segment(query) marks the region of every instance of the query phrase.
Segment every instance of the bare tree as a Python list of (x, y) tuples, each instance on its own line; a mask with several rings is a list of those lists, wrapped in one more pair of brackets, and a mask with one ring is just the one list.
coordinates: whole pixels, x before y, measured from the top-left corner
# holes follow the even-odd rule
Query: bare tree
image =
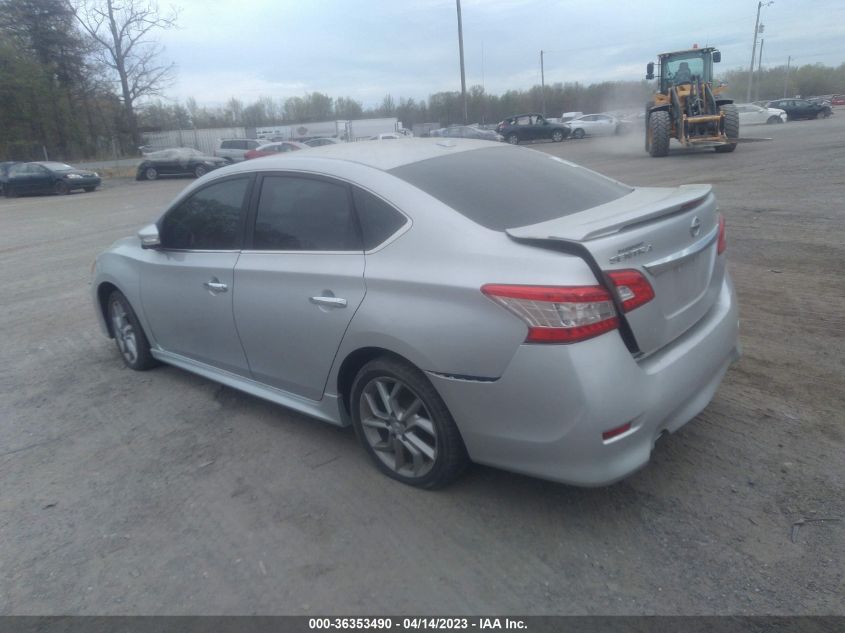
[(116, 80), (120, 85), (126, 125), (136, 147), (140, 142), (135, 107), (136, 102), (140, 97), (157, 96), (172, 81), (175, 65), (161, 62), (162, 46), (151, 38), (155, 30), (175, 28), (178, 15), (175, 8), (165, 15), (160, 11), (156, 0), (68, 0), (80, 24), (98, 45), (101, 61), (117, 75)]

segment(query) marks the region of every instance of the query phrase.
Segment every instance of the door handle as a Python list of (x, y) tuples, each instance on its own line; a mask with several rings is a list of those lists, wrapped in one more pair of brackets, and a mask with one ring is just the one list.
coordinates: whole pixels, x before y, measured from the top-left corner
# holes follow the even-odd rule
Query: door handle
[(228, 288), (227, 284), (219, 282), (219, 280), (215, 277), (210, 280), (202, 284), (211, 294), (215, 295), (220, 293), (227, 292)]
[(319, 306), (323, 306), (339, 308), (345, 308), (347, 305), (347, 300), (343, 298), (328, 296), (314, 296), (309, 299), (311, 303)]

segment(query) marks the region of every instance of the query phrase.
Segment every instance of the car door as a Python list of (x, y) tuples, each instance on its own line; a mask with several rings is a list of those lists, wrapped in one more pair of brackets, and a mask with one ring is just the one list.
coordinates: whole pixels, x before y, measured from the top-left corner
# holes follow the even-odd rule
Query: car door
[(254, 379), (312, 400), (320, 400), (337, 350), (348, 325), (365, 294), (363, 245), (353, 211), (349, 186), (332, 180), (302, 175), (273, 173), (260, 178), (260, 190), (250, 214), (247, 244), (235, 268), (235, 318)]
[(34, 164), (30, 164), (30, 177), (31, 191), (38, 193), (53, 193), (56, 179), (51, 171), (42, 165)]
[(247, 361), (236, 330), (233, 314), (234, 272), (242, 241), (246, 201), (253, 178), (249, 176), (237, 176), (211, 182), (175, 204), (158, 222), (161, 248), (154, 250), (146, 250), (140, 273), (140, 287), (142, 307), (155, 342), (164, 350), (241, 375), (249, 375)]
[(530, 134), (530, 138), (533, 140), (549, 138), (551, 134), (550, 126), (546, 125), (544, 117), (537, 115), (532, 115), (531, 117)]
[(524, 115), (515, 118), (513, 131), (517, 134), (520, 141), (533, 139), (531, 127), (532, 122), (530, 116)]
[(160, 175), (172, 175), (178, 173), (177, 167), (178, 163), (177, 158), (177, 153), (173, 150), (168, 150), (162, 153), (155, 159), (155, 168)]
[(613, 135), (615, 131), (615, 125), (613, 121), (610, 117), (603, 115), (595, 115), (595, 121), (594, 134), (600, 136), (606, 136)]
[(11, 166), (8, 175), (8, 180), (6, 186), (9, 190), (19, 194), (24, 194), (31, 191), (31, 183), (30, 164), (22, 163)]
[(579, 118), (574, 121), (576, 127), (582, 128), (586, 135), (595, 135), (595, 119), (594, 115), (587, 115)]

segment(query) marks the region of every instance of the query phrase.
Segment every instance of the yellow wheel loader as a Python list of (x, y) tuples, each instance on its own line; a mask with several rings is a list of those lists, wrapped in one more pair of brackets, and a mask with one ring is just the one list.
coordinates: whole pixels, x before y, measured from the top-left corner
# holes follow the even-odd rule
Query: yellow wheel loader
[[(722, 97), (723, 87), (713, 87), (713, 64), (721, 61), (721, 53), (713, 48), (699, 48), (695, 45), (692, 49), (660, 54), (657, 91), (646, 106), (645, 121), (646, 151), (655, 158), (668, 155), (671, 139), (675, 138), (685, 147), (697, 146), (714, 147), (716, 152), (725, 153), (734, 151), (739, 138), (739, 116), (733, 101)], [(655, 79), (654, 62), (647, 64), (647, 80)]]

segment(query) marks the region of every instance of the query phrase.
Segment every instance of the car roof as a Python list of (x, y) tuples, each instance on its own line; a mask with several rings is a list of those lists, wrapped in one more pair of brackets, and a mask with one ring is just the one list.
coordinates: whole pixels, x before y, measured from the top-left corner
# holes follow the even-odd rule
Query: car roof
[[(398, 167), (446, 155), (498, 146), (486, 140), (441, 138), (434, 138), (409, 138), (398, 144), (387, 144), (376, 141), (361, 141), (350, 143), (334, 144), (311, 148), (306, 152), (295, 152), (262, 158), (260, 169), (287, 168), (301, 168), (316, 167), (320, 161), (336, 161), (353, 162), (385, 171)], [(260, 167), (245, 162), (226, 169), (230, 173), (237, 171), (254, 171)], [(330, 163), (324, 166), (330, 170)]]

